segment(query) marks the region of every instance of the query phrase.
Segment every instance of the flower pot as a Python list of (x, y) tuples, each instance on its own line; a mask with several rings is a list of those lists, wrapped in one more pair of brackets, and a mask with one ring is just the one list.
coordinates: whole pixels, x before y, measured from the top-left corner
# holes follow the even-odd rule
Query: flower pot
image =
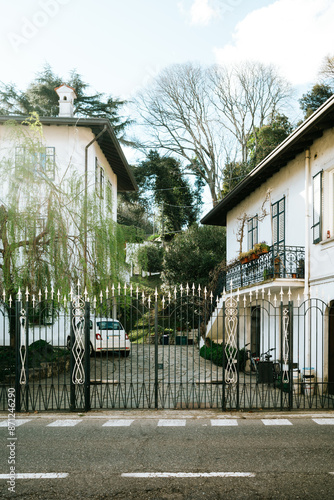
[(258, 259), (260, 257), (255, 253), (254, 253), (250, 255), (249, 258), (250, 261)]
[(249, 262), (249, 258), (247, 257), (243, 257), (245, 258), (240, 259), (240, 263), (243, 264), (248, 263)]
[(269, 253), (269, 250), (265, 249), (258, 251), (257, 254), (259, 256), (263, 254)]

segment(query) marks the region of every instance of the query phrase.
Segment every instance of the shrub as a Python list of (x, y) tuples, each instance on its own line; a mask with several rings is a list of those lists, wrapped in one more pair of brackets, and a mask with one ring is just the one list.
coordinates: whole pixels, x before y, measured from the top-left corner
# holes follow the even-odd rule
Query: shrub
[(234, 359), (238, 358), (239, 371), (243, 371), (245, 364), (245, 349), (243, 348), (238, 351), (238, 354), (236, 348), (233, 348), (229, 345), (219, 344), (207, 338), (206, 343), (200, 350), (200, 356), (211, 361), (214, 364), (218, 366), (223, 366), (227, 364), (226, 354), (230, 355), (231, 354)]
[(173, 285), (178, 284), (195, 283), (195, 285), (208, 286), (210, 272), (222, 261), (225, 259), (226, 249), (225, 240), (225, 228), (213, 226), (203, 226), (193, 225), (190, 229), (180, 234), (175, 236), (166, 251), (164, 263), (164, 278), (167, 284)]
[(146, 245), (141, 248), (138, 253), (138, 260), (139, 264), (143, 270), (150, 273), (161, 272), (163, 264), (164, 251), (163, 247), (161, 247), (153, 243), (153, 244)]

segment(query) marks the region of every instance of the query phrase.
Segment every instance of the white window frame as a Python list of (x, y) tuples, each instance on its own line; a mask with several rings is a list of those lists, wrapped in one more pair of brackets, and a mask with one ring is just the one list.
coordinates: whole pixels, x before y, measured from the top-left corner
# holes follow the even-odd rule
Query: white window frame
[(323, 171), (321, 170), (314, 175), (312, 181), (312, 199), (313, 213), (312, 218), (313, 222), (312, 227), (312, 235), (313, 243), (316, 244), (322, 241), (323, 210)]
[(248, 250), (251, 250), (258, 241), (258, 215), (255, 215), (255, 216), (248, 219), (247, 224), (247, 238)]
[(27, 148), (23, 146), (17, 146), (15, 149), (15, 167), (18, 167), (18, 162), (24, 162), (29, 161), (36, 174), (42, 174), (50, 180), (55, 180), (55, 147), (46, 146), (39, 148), (36, 152), (30, 153), (30, 158), (27, 152)]
[(323, 212), (323, 243), (329, 239), (334, 239), (334, 168), (324, 173), (323, 180), (323, 203), (324, 207)]
[(96, 156), (95, 163), (95, 189), (96, 193), (99, 198), (104, 199), (105, 183), (105, 175), (103, 166), (100, 163), (97, 157)]
[(112, 212), (112, 184), (110, 180), (108, 178), (106, 189), (107, 190), (106, 195), (106, 204), (108, 209)]

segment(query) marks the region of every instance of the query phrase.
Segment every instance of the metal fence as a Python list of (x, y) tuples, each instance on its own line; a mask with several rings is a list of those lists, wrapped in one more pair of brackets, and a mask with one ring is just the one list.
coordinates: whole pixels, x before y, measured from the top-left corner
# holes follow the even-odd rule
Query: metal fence
[[(0, 410), (6, 410), (8, 390), (15, 388), (16, 398), (16, 411), (71, 410), (142, 408), (217, 408), (224, 410), (278, 409), (334, 409), (334, 380), (329, 380), (334, 370), (330, 366), (330, 329), (329, 308), (321, 299), (312, 299), (301, 302), (291, 300), (291, 294), (280, 294), (278, 300), (262, 293), (243, 295), (228, 294), (216, 299), (204, 289), (178, 287), (165, 294), (148, 295), (136, 289), (120, 286), (90, 300), (87, 294), (72, 294), (67, 298), (52, 294), (32, 298), (29, 294), (19, 294), (15, 301), (1, 302), (0, 347)], [(273, 357), (260, 356), (266, 352)]]
[(253, 254), (253, 260), (246, 258), (242, 261), (236, 262), (227, 267), (220, 280), (218, 293), (222, 292), (224, 289), (229, 291), (231, 282), (234, 288), (248, 286), (279, 278), (300, 279), (304, 279), (304, 267), (305, 251), (304, 247), (279, 245), (275, 245), (270, 247), (269, 251), (260, 255)]

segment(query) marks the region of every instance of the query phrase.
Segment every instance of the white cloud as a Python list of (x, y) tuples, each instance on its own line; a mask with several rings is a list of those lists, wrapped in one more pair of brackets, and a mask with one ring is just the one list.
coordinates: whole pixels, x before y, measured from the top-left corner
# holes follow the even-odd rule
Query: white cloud
[(191, 25), (208, 25), (211, 20), (217, 15), (217, 11), (212, 8), (209, 4), (209, 0), (195, 0), (191, 7), (190, 11), (191, 17)]
[(233, 42), (228, 44), (221, 48), (213, 48), (218, 63), (224, 64), (246, 60), (257, 60), (268, 64), (272, 63), (278, 66), (282, 74), (294, 85), (316, 82), (319, 68), (323, 59), (326, 55), (334, 53), (334, 37), (333, 32), (334, 4), (333, 0), (278, 0), (271, 5), (254, 11), (247, 15), (236, 27), (233, 37)]
[(212, 2), (209, 0), (192, 0), (191, 6), (187, 10), (185, 7), (183, 2), (178, 2), (178, 7), (181, 13), (188, 18), (191, 25), (200, 25), (205, 26), (209, 24), (212, 19), (216, 18), (219, 14), (219, 9), (211, 7)]

